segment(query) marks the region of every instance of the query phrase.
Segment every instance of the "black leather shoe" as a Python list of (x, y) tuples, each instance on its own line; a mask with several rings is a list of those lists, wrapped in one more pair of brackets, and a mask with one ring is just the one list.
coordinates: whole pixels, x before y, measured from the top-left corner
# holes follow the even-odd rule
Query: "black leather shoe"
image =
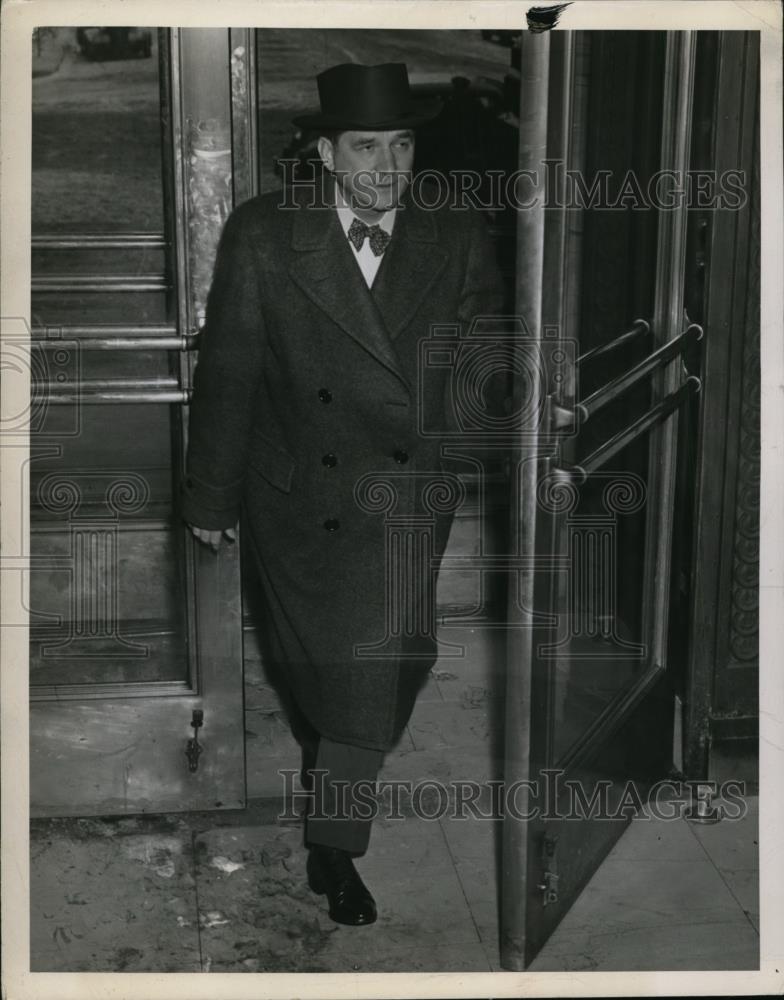
[(315, 845), (310, 848), (307, 864), (308, 884), (314, 892), (321, 895), (326, 894), (328, 900), (330, 918), (338, 923), (355, 926), (373, 923), (377, 917), (376, 903), (355, 869), (351, 856), (346, 851), (321, 845)]

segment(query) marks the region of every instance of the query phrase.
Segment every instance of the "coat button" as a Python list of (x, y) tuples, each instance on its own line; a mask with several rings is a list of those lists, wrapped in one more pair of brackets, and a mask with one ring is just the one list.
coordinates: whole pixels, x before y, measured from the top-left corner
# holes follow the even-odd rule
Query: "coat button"
[(328, 531), (332, 532), (338, 530), (339, 526), (339, 521), (336, 519), (329, 519), (324, 522), (323, 527)]
[(333, 453), (328, 453), (322, 457), (322, 464), (328, 468), (332, 468), (336, 466), (338, 461), (337, 457)]
[(394, 453), (393, 457), (396, 463), (400, 464), (404, 464), (408, 462), (409, 458), (408, 453), (404, 450), (398, 450)]
[(331, 392), (328, 389), (322, 388), (318, 390), (318, 398), (322, 403), (327, 404), (331, 402), (333, 397)]

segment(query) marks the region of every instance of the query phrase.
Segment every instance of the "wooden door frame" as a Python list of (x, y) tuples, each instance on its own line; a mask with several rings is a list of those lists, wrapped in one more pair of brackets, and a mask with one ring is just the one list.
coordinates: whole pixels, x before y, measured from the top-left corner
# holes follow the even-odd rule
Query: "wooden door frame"
[[(703, 54), (712, 85), (701, 113), (712, 128), (701, 152), (707, 166), (719, 172), (742, 169), (750, 180), (746, 202), (739, 210), (709, 210), (696, 214), (693, 224), (697, 233), (689, 264), (694, 317), (704, 326), (702, 417), (697, 432), (697, 464), (693, 522), (695, 526), (691, 556), (691, 587), (684, 727), (684, 773), (693, 780), (709, 778), (711, 744), (722, 737), (739, 738), (754, 747), (758, 737), (758, 658), (734, 663), (730, 648), (733, 596), (753, 605), (758, 584), (742, 578), (736, 563), (736, 516), (745, 514), (736, 499), (742, 458), (759, 470), (759, 452), (742, 456), (740, 418), (759, 423), (759, 394), (744, 392), (743, 371), (748, 340), (754, 338), (759, 352), (759, 267), (760, 241), (759, 142), (759, 32), (712, 32), (705, 33)], [(734, 677), (738, 682), (735, 690), (723, 691)], [(753, 504), (745, 516), (754, 516)]]

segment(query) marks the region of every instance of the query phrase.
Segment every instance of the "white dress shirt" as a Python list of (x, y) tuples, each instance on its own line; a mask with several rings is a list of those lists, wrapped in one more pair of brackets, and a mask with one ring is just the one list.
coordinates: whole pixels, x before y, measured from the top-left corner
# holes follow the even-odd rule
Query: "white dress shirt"
[[(371, 287), (384, 255), (375, 256), (371, 250), (369, 238), (364, 240), (361, 248), (358, 252), (354, 245), (348, 238), (349, 229), (356, 216), (345, 200), (339, 187), (336, 185), (337, 192), (336, 209), (343, 229), (350, 247), (353, 252), (368, 287)], [(382, 215), (379, 219), (377, 224), (386, 232), (391, 235), (394, 225), (397, 210), (393, 208)]]

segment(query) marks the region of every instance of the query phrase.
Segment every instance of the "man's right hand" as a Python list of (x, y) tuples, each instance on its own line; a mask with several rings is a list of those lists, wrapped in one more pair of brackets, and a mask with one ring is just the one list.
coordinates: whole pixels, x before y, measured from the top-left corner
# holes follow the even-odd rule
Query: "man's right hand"
[(210, 546), (214, 552), (218, 551), (222, 539), (224, 538), (231, 542), (236, 541), (236, 529), (231, 528), (220, 530), (216, 530), (200, 528), (191, 524), (187, 524), (196, 539), (202, 543)]

